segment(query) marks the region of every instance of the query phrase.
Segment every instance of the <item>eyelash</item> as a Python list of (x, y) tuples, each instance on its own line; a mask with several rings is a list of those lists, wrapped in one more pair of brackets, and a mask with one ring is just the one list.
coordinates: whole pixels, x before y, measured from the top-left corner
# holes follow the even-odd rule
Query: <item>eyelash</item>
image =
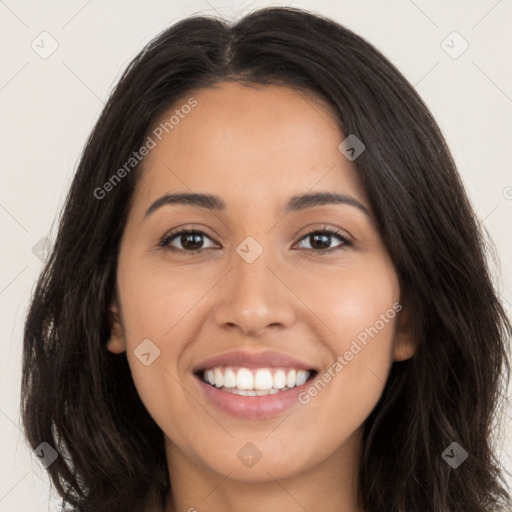
[[(158, 248), (164, 248), (173, 252), (182, 252), (192, 256), (203, 253), (206, 249), (186, 250), (173, 247), (169, 245), (172, 240), (179, 237), (180, 235), (189, 234), (196, 234), (203, 235), (211, 239), (207, 234), (200, 230), (196, 230), (183, 228), (178, 231), (167, 234), (158, 244)], [(342, 250), (353, 245), (351, 241), (338, 230), (324, 229), (320, 230), (318, 229), (312, 230), (302, 236), (299, 242), (314, 234), (324, 234), (328, 236), (334, 236), (339, 238), (343, 242), (340, 246), (330, 249), (323, 250), (321, 249), (305, 249), (313, 254), (329, 254), (338, 250)]]

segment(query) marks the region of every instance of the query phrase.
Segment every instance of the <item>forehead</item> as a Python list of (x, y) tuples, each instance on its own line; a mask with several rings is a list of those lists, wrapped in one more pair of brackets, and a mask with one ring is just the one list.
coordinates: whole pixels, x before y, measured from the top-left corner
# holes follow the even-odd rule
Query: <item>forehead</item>
[(192, 91), (177, 102), (155, 121), (149, 133), (156, 144), (143, 161), (142, 175), (135, 197), (147, 202), (157, 194), (174, 191), (211, 193), (225, 197), (229, 208), (230, 198), (242, 206), (244, 201), (281, 201), (293, 194), (314, 191), (315, 187), (355, 194), (364, 201), (365, 195), (353, 163), (346, 159), (337, 147), (345, 137), (327, 104), (315, 95), (282, 86), (253, 84), (247, 85), (236, 82), (223, 82), (211, 87)]

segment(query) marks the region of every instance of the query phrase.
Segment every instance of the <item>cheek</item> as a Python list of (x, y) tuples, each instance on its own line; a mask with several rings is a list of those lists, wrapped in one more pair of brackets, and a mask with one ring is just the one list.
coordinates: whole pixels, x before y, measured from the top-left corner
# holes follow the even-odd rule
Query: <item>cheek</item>
[[(358, 286), (351, 287), (347, 286), (337, 299), (331, 302), (330, 315), (336, 335), (332, 337), (332, 346), (337, 354), (342, 354), (352, 349), (352, 353), (357, 353), (359, 360), (364, 351), (364, 358), (382, 358), (387, 363), (391, 353), (393, 343), (397, 301), (398, 297), (383, 286), (380, 289), (377, 282), (375, 288), (366, 290)], [(357, 352), (357, 343), (361, 347), (361, 351)]]
[[(364, 338), (366, 332), (376, 324), (381, 338), (391, 340), (395, 313), (392, 305), (399, 302), (399, 288), (396, 274), (388, 261), (383, 258), (368, 258), (364, 263), (316, 272), (314, 281), (302, 282), (303, 295), (307, 304), (316, 315), (320, 318), (327, 328), (326, 337), (332, 350), (337, 354), (342, 353), (347, 349), (350, 341), (359, 337)], [(385, 324), (380, 320), (385, 315)], [(295, 288), (299, 289), (299, 282)]]
[[(176, 340), (169, 344), (169, 340), (187, 323), (187, 315), (193, 316), (194, 307), (209, 288), (202, 273), (193, 269), (186, 271), (182, 268), (177, 268), (167, 264), (128, 263), (124, 266), (120, 265), (118, 275), (119, 288), (123, 301), (123, 310), (129, 338), (133, 344), (139, 339), (149, 338), (153, 337), (166, 347), (177, 347), (180, 343)], [(123, 280), (123, 276), (130, 277)]]
[(307, 391), (303, 403), (308, 402), (312, 414), (319, 416), (339, 417), (340, 422), (349, 423), (354, 428), (361, 424), (375, 406), (384, 388), (393, 359), (393, 350), (396, 318), (400, 308), (398, 283), (395, 272), (387, 262), (382, 260), (357, 269), (342, 269), (336, 278), (325, 279), (322, 287), (316, 287), (308, 294), (308, 303), (314, 311), (318, 311), (327, 328), (324, 340), (332, 355), (332, 364), (318, 376)]
[(171, 411), (187, 410), (187, 405), (180, 381), (181, 377), (178, 372), (180, 358), (190, 338), (186, 332), (187, 314), (192, 314), (193, 305), (197, 303), (204, 291), (195, 278), (185, 276), (183, 272), (174, 272), (151, 265), (139, 265), (135, 262), (120, 262), (118, 274), (119, 291), (122, 298), (122, 307), (126, 331), (126, 352), (132, 375), (138, 393), (147, 410), (159, 425), (165, 424), (172, 430), (173, 423), (164, 417)]

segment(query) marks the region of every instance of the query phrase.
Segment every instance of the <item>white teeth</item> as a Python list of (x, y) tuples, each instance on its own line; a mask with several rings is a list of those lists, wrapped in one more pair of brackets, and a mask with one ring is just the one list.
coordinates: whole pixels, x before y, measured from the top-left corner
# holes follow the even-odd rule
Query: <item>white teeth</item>
[(237, 373), (237, 388), (241, 390), (245, 390), (254, 389), (254, 379), (253, 375), (251, 371), (245, 368), (240, 368)]
[(266, 369), (258, 369), (255, 376), (254, 388), (258, 390), (267, 390), (273, 388), (273, 379), (270, 370)]
[(203, 374), (203, 380), (211, 385), (226, 391), (245, 396), (264, 396), (268, 394), (274, 394), (280, 391), (285, 391), (304, 384), (310, 376), (310, 371), (291, 369), (260, 368), (253, 370), (246, 368), (220, 367), (216, 367), (205, 370)]
[(229, 388), (235, 388), (237, 384), (237, 379), (235, 374), (233, 370), (229, 369), (227, 369), (224, 374), (224, 387)]
[(296, 371), (294, 370), (290, 370), (287, 375), (286, 382), (288, 387), (290, 388), (295, 386), (296, 384)]
[(274, 374), (273, 379), (273, 383), (272, 387), (276, 389), (281, 389), (285, 387), (287, 383), (286, 375), (284, 371), (283, 370), (279, 370)]
[(300, 386), (304, 384), (307, 380), (309, 376), (309, 372), (303, 370), (299, 370), (297, 374), (297, 379), (296, 386)]
[(215, 368), (214, 371), (215, 386), (221, 388), (219, 387), (223, 387), (224, 377), (223, 373), (219, 368)]
[(234, 394), (245, 396), (263, 396), (277, 393), (281, 390), (273, 389), (273, 388), (269, 390), (240, 390), (236, 388), (231, 389), (223, 387), (222, 391), (228, 392)]

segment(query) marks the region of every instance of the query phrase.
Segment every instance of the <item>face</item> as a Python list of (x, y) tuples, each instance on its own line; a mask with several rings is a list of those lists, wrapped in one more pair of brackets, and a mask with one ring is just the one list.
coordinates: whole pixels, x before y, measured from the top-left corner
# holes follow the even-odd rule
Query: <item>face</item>
[[(165, 434), (168, 455), (198, 469), (242, 481), (258, 481), (295, 476), (329, 464), (340, 469), (356, 456), (364, 421), (380, 399), (392, 362), (412, 356), (413, 342), (406, 336), (397, 275), (379, 233), (356, 167), (337, 147), (346, 138), (322, 101), (285, 87), (221, 83), (191, 94), (157, 121), (150, 134), (156, 144), (145, 158), (121, 244), (117, 273), (118, 299), (112, 310), (119, 320), (107, 349), (126, 353), (135, 384), (145, 407)], [(215, 198), (178, 202), (172, 194), (204, 194)], [(307, 194), (337, 194), (339, 198), (308, 200), (300, 197)], [(179, 109), (179, 113), (165, 131), (156, 129)]]

